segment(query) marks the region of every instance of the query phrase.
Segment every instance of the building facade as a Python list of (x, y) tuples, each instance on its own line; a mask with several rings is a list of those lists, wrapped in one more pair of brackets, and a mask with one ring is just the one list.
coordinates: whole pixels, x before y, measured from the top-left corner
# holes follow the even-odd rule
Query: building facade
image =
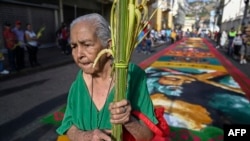
[[(223, 11), (222, 18), (222, 22), (221, 29), (224, 30), (229, 30), (231, 27), (235, 27), (238, 31), (241, 29), (242, 20), (243, 20), (244, 11), (246, 4), (245, 6), (244, 0), (224, 0), (224, 6), (225, 4)], [(245, 21), (244, 21), (246, 25), (249, 21), (250, 23), (250, 13), (248, 9), (247, 13)], [(248, 7), (250, 6), (249, 4)]]
[(186, 12), (187, 3), (186, 0), (147, 0), (148, 4), (149, 14), (150, 16), (154, 13), (153, 17), (150, 20), (150, 26), (158, 31), (159, 31), (162, 29), (168, 28), (173, 29), (183, 26), (185, 22)]
[[(43, 35), (40, 39), (41, 45), (45, 47), (55, 45), (56, 41), (56, 36), (55, 31), (60, 27), (62, 22), (70, 24), (72, 20), (79, 16), (89, 13), (98, 13), (102, 15), (109, 21), (110, 19), (110, 12), (112, 5), (113, 0), (52, 0), (54, 1), (48, 0), (0, 0), (0, 25), (3, 29), (5, 21), (11, 23), (13, 27), (16, 20), (20, 20), (22, 23), (22, 29), (25, 29), (25, 24), (30, 23), (33, 27), (34, 31), (38, 31), (41, 27), (45, 26), (46, 28)], [(150, 21), (151, 27), (159, 30), (165, 28), (169, 28), (174, 29), (176, 24), (184, 25), (185, 15), (185, 9), (184, 0), (147, 0), (148, 4), (149, 14), (150, 16), (156, 9), (157, 11), (153, 17)], [(4, 48), (2, 33), (3, 30), (0, 30), (0, 49)]]
[(109, 21), (110, 9), (113, 1), (101, 0), (84, 0), (86, 1), (78, 0), (38, 0), (34, 1), (30, 0), (0, 0), (0, 28), (1, 26), (0, 35), (0, 50), (4, 48), (2, 33), (4, 26), (4, 22), (10, 22), (13, 28), (16, 20), (20, 20), (22, 24), (22, 29), (26, 29), (25, 25), (29, 22), (32, 26), (34, 31), (37, 32), (40, 28), (44, 26), (46, 27), (42, 37), (39, 40), (42, 46), (42, 47), (46, 47), (55, 45), (56, 41), (56, 30), (60, 27), (62, 22), (69, 24), (75, 18), (84, 14), (90, 13), (94, 12), (102, 14)]

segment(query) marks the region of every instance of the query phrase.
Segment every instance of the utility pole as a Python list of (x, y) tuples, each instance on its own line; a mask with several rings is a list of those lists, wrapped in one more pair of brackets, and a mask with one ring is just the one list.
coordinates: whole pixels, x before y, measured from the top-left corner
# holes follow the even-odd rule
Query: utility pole
[(60, 18), (60, 22), (63, 23), (64, 22), (64, 18), (62, 17), (64, 17), (63, 12), (63, 0), (59, 0), (59, 6)]
[(246, 23), (245, 22), (246, 18), (249, 5), (249, 0), (244, 0), (245, 5), (244, 12), (241, 25), (245, 25)]
[(224, 6), (224, 0), (220, 0), (219, 5), (217, 8), (217, 12), (216, 12), (218, 15), (218, 19), (217, 23), (220, 30), (221, 30), (222, 18)]

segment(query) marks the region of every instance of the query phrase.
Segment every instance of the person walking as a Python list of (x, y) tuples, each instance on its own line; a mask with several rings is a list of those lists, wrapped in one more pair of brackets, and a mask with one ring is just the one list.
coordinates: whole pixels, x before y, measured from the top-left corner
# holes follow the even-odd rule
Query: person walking
[(231, 48), (232, 48), (233, 51), (232, 56), (234, 59), (238, 59), (236, 58), (240, 56), (239, 53), (239, 52), (243, 44), (243, 40), (241, 34), (241, 32), (238, 32), (236, 35), (236, 37), (234, 37)]
[(249, 41), (250, 37), (249, 39), (250, 32), (250, 28), (245, 27), (243, 31), (242, 40), (243, 38), (243, 44), (240, 49), (240, 64), (247, 64), (247, 48), (249, 47), (249, 43), (250, 39)]
[(4, 56), (2, 52), (0, 52), (0, 74), (5, 75), (9, 74), (9, 71), (4, 68), (4, 64), (3, 61), (5, 60)]
[(220, 48), (220, 47), (221, 43), (220, 45), (222, 33), (221, 31), (216, 31), (215, 34), (214, 38), (216, 43), (216, 48)]
[(144, 52), (144, 47), (145, 43), (144, 34), (145, 34), (143, 30), (139, 33), (138, 39), (138, 43), (139, 42), (136, 48), (136, 52), (139, 53)]
[(6, 21), (4, 28), (3, 34), (4, 44), (8, 52), (8, 59), (9, 63), (10, 71), (14, 72), (17, 71), (16, 58), (16, 48), (15, 46), (17, 42), (16, 39), (15, 33), (13, 32), (12, 32), (11, 28), (11, 24), (7, 22)]
[(167, 43), (171, 42), (171, 32), (172, 32), (170, 28), (167, 28), (165, 34), (166, 32), (166, 41)]
[(17, 38), (16, 51), (16, 56), (17, 70), (21, 70), (21, 69), (25, 68), (25, 45), (24, 41), (25, 35), (24, 37), (24, 32), (21, 28), (21, 23), (18, 19), (15, 23), (15, 27), (12, 30), (15, 34)]
[(66, 24), (63, 24), (61, 31), (61, 36), (60, 34), (61, 38), (61, 45), (62, 53), (66, 55), (68, 55), (70, 53), (68, 45), (69, 45), (68, 42), (69, 37), (69, 33), (68, 28)]
[(232, 45), (233, 41), (236, 36), (237, 32), (235, 31), (234, 27), (232, 27), (228, 34), (228, 43), (227, 54), (230, 56), (234, 55), (233, 54), (233, 49)]
[(240, 64), (247, 64), (246, 57), (245, 52), (246, 54), (246, 44), (243, 44), (240, 49)]
[[(63, 24), (56, 30), (56, 38), (58, 46), (58, 49), (59, 47), (62, 51), (62, 35), (61, 32), (63, 27), (65, 23), (61, 23)], [(63, 53), (64, 52), (62, 52), (62, 53)]]
[(153, 40), (152, 45), (153, 46), (157, 45), (156, 44), (157, 39), (156, 38), (155, 33), (156, 35), (156, 31), (153, 27), (150, 31), (150, 35)]
[(37, 60), (38, 46), (37, 36), (35, 32), (33, 30), (31, 24), (28, 23), (26, 26), (27, 30), (25, 32), (25, 36), (27, 44), (26, 45), (28, 52), (29, 56), (29, 60), (31, 67), (39, 66), (40, 65)]
[(175, 43), (177, 39), (177, 34), (175, 30), (174, 29), (171, 33), (170, 38), (171, 36), (171, 44)]
[(187, 31), (185, 33), (185, 37), (192, 37), (190, 36), (191, 34), (191, 33), (188, 28)]
[(219, 44), (218, 48), (223, 47), (221, 48), (225, 48), (225, 47), (228, 37), (227, 32), (224, 30), (222, 33), (220, 40), (220, 46)]
[(145, 49), (146, 47), (145, 54), (146, 54), (150, 55), (151, 53), (151, 48), (153, 40), (151, 37), (150, 32), (148, 32), (145, 39)]

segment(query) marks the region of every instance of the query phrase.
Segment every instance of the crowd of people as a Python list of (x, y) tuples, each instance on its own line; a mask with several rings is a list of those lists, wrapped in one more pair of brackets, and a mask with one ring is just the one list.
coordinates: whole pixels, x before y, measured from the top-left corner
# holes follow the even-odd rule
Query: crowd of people
[[(184, 37), (207, 37), (215, 40), (217, 44), (216, 48), (227, 48), (227, 54), (233, 58), (239, 60), (239, 64), (247, 64), (247, 54), (249, 46), (245, 40), (244, 42), (244, 37), (246, 36), (246, 32), (250, 32), (245, 30), (237, 32), (233, 26), (230, 31), (220, 31), (210, 32), (200, 31), (195, 32), (188, 29), (184, 32), (182, 29), (178, 29), (164, 28), (160, 30), (156, 30), (155, 28), (146, 28), (139, 34), (138, 39), (138, 45), (136, 49), (136, 52), (150, 55), (153, 52), (152, 47), (158, 44), (164, 43), (171, 44)], [(8, 54), (8, 59), (5, 59), (3, 54), (4, 53), (0, 52), (0, 74), (8, 74), (11, 72), (19, 71), (28, 66), (25, 62), (25, 51), (29, 52), (28, 53), (28, 58), (30, 66), (33, 67), (39, 66), (40, 64), (37, 59), (38, 48), (39, 44), (38, 40), (37, 35), (33, 30), (31, 24), (26, 24), (26, 29), (22, 30), (22, 24), (18, 19), (14, 24), (13, 28), (10, 23), (6, 22), (4, 25), (3, 37), (4, 45), (7, 50)], [(58, 46), (61, 50), (62, 54), (68, 55), (71, 53), (71, 49), (69, 45), (70, 33), (68, 25), (63, 22), (61, 26), (56, 32), (56, 37), (58, 42)], [(3, 62), (4, 60), (8, 60), (8, 64), (9, 68), (6, 69)]]
[(26, 51), (27, 49), (29, 62), (31, 67), (35, 67), (40, 65), (37, 58), (38, 48), (39, 44), (37, 34), (33, 31), (32, 27), (33, 26), (29, 23), (26, 24), (26, 29), (24, 30), (22, 29), (22, 25), (21, 21), (17, 20), (14, 25), (16, 26), (12, 27), (10, 22), (6, 22), (4, 23), (3, 36), (4, 45), (7, 51), (9, 67), (9, 69), (6, 69), (3, 62), (5, 59), (2, 52), (0, 62), (0, 74), (9, 74), (10, 72), (14, 72), (19, 71), (28, 66), (25, 62), (25, 49)]
[(216, 43), (216, 48), (222, 48), (226, 49), (227, 53), (228, 56), (237, 61), (239, 61), (240, 64), (247, 64), (247, 58), (250, 54), (249, 52), (250, 50), (250, 43), (247, 39), (246, 37), (250, 35), (246, 34), (250, 32), (250, 27), (249, 29), (246, 25), (242, 30), (236, 31), (235, 27), (232, 27), (229, 31), (223, 30), (225, 31), (216, 31), (212, 32), (211, 30), (200, 29), (196, 32), (187, 30), (184, 35), (187, 37), (195, 37), (208, 38), (214, 40)]
[(136, 49), (137, 54), (138, 53), (151, 54), (152, 52), (152, 47), (158, 44), (164, 43), (171, 44), (175, 43), (175, 42), (183, 37), (183, 31), (180, 29), (163, 28), (162, 30), (157, 30), (154, 28), (146, 28), (142, 31), (141, 31), (138, 37), (138, 41), (139, 43)]
[(169, 28), (163, 29), (158, 31), (153, 28), (149, 30), (151, 31), (143, 30), (140, 34), (138, 38), (139, 41), (141, 41), (137, 48), (137, 52), (141, 52), (145, 54), (150, 54), (151, 52), (151, 47), (155, 45), (158, 42), (165, 42), (171, 44), (175, 42), (183, 37), (195, 37), (208, 38), (213, 39), (216, 43), (216, 48), (226, 48), (227, 50), (227, 54), (231, 57), (236, 60), (241, 64), (247, 64), (247, 58), (250, 54), (249, 55), (250, 46), (249, 42), (246, 38), (248, 32), (250, 32), (250, 28), (245, 27), (240, 31), (236, 31), (234, 27), (233, 27), (228, 31), (217, 31), (213, 32), (210, 30), (203, 30), (203, 29), (195, 31), (187, 29), (185, 32), (180, 29), (175, 29), (173, 30)]
[(214, 40), (215, 40), (217, 44), (216, 48), (223, 48), (227, 49), (227, 55), (232, 58), (239, 61), (240, 64), (247, 64), (247, 58), (249, 55), (248, 51), (249, 53), (250, 46), (249, 42), (246, 37), (247, 37), (249, 32), (250, 32), (250, 28), (245, 27), (241, 30), (243, 31), (235, 31), (237, 30), (233, 27), (228, 31), (216, 32), (214, 36)]

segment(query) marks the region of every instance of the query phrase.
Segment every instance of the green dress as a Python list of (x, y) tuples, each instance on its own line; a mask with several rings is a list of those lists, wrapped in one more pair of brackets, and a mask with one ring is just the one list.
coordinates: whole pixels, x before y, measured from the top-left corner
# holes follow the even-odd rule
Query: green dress
[[(70, 89), (68, 97), (66, 109), (63, 121), (57, 131), (60, 135), (64, 134), (73, 124), (79, 129), (85, 131), (97, 129), (111, 129), (110, 114), (108, 108), (109, 103), (113, 101), (115, 89), (113, 88), (108, 96), (107, 101), (103, 107), (99, 112), (91, 98), (86, 84), (82, 77), (82, 70), (80, 70), (77, 76)], [(135, 64), (129, 64), (128, 75), (128, 89), (126, 93), (126, 97), (130, 102), (133, 110), (139, 111), (146, 115), (153, 123), (157, 124), (158, 122), (155, 116), (154, 112), (154, 108), (147, 89), (145, 72)]]

